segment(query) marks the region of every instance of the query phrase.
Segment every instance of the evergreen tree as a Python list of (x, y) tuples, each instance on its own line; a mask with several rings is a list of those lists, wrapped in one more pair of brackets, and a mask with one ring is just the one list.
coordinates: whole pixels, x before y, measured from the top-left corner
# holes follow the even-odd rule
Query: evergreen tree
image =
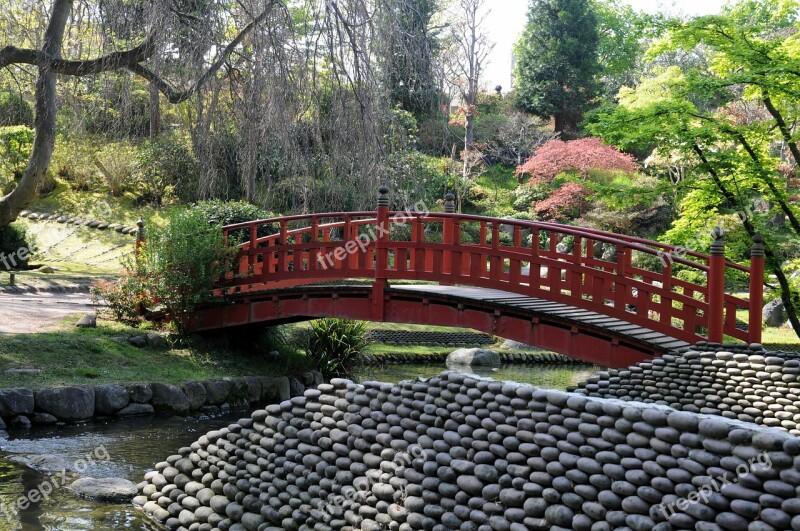
[(516, 47), (515, 91), (518, 105), (523, 109), (544, 118), (555, 117), (555, 131), (571, 133), (575, 131), (583, 113), (595, 98), (598, 92), (597, 76), (600, 71), (597, 57), (599, 41), (596, 16), (587, 0), (531, 0), (526, 29)]

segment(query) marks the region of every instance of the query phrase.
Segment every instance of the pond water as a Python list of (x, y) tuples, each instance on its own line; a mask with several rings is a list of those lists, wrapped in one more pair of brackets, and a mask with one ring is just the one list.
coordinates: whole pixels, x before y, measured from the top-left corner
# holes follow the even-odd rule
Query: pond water
[[(124, 477), (136, 483), (140, 482), (145, 472), (180, 448), (189, 445), (204, 433), (227, 425), (247, 415), (242, 411), (217, 418), (188, 419), (169, 417), (144, 418), (98, 422), (83, 425), (52, 427), (36, 427), (28, 432), (16, 432), (8, 442), (0, 442), (0, 530), (51, 531), (101, 531), (126, 529), (151, 530), (160, 529), (131, 506), (102, 504), (76, 498), (67, 487), (71, 481), (58, 474), (51, 476), (40, 474), (10, 460), (15, 455), (54, 454), (63, 457), (68, 464), (85, 469), (84, 474), (93, 477)], [(510, 365), (494, 370), (479, 370), (480, 375), (502, 380), (512, 380), (550, 388), (563, 389), (584, 379), (600, 368), (592, 365), (573, 364), (553, 365), (534, 366)], [(437, 375), (447, 368), (441, 365), (390, 365), (360, 369), (354, 378), (361, 381), (368, 380), (396, 381)], [(19, 498), (32, 490), (49, 493), (47, 498), (23, 508), (18, 507)]]
[[(600, 366), (588, 364), (549, 364), (533, 365), (511, 364), (495, 368), (485, 368), (473, 367), (469, 372), (480, 376), (492, 378), (498, 380), (506, 380), (529, 384), (539, 387), (563, 390), (570, 386), (576, 385), (598, 371), (603, 370)], [(448, 369), (446, 366), (434, 364), (393, 364), (388, 365), (363, 367), (357, 370), (353, 378), (359, 381), (380, 381), (397, 382), (418, 377), (428, 377), (435, 376)]]
[[(64, 458), (67, 463), (79, 469), (86, 467), (84, 474), (94, 477), (124, 477), (136, 483), (141, 481), (145, 472), (180, 448), (189, 445), (204, 433), (227, 425), (246, 415), (246, 411), (214, 418), (192, 419), (161, 417), (97, 422), (83, 425), (35, 428), (29, 432), (13, 434), (10, 440), (0, 445), (0, 530), (51, 531), (112, 530), (131, 529), (154, 530), (158, 528), (131, 506), (102, 504), (80, 499), (71, 494), (67, 487), (71, 481), (58, 474), (50, 476), (40, 474), (9, 460), (12, 455), (55, 454)], [(52, 490), (47, 499), (20, 510), (17, 500), (32, 489), (43, 493)]]

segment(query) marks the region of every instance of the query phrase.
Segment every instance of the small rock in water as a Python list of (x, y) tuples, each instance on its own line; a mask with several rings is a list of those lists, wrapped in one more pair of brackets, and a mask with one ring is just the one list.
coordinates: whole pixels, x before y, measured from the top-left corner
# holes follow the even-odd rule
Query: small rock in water
[(447, 365), (490, 366), (498, 366), (502, 363), (498, 352), (489, 349), (473, 348), (462, 348), (454, 351), (449, 354), (446, 361)]
[(120, 478), (102, 478), (98, 479), (89, 477), (84, 477), (75, 481), (70, 485), (70, 489), (81, 497), (96, 501), (114, 503), (129, 503), (136, 495), (138, 491), (136, 484), (128, 480)]
[(75, 472), (74, 468), (61, 456), (50, 454), (42, 454), (38, 455), (16, 456), (9, 457), (9, 460), (22, 464), (38, 472), (49, 474), (61, 472)]

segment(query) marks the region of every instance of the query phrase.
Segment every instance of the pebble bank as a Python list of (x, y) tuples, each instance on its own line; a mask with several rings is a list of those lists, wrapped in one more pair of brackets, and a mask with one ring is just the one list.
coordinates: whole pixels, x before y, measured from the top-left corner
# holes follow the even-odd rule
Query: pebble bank
[(800, 530), (800, 440), (786, 431), (717, 416), (681, 411), (662, 405), (587, 396), (449, 372), (433, 378), (392, 384), (336, 379), (202, 437), (160, 463), (146, 475), (134, 503), (168, 528), (194, 531), (363, 530), (554, 530), (598, 531), (607, 530)]
[(702, 345), (619, 370), (598, 372), (577, 387), (577, 392), (596, 397), (607, 397), (662, 404), (686, 411), (711, 414), (788, 430), (791, 434), (800, 435), (800, 361), (795, 353), (765, 352), (760, 345), (744, 346), (725, 345), (715, 346)]

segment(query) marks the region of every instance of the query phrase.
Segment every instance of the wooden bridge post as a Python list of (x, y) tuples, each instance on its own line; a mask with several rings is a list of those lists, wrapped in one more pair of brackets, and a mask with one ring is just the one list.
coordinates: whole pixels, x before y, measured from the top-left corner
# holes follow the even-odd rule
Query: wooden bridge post
[(136, 223), (137, 227), (137, 230), (135, 243), (134, 256), (138, 257), (141, 247), (145, 241), (145, 236), (144, 223), (142, 218), (139, 218)]
[(753, 245), (751, 249), (751, 259), (750, 270), (748, 335), (750, 343), (761, 343), (762, 335), (763, 280), (764, 276), (764, 259), (765, 253), (763, 236), (757, 234), (753, 236)]
[(723, 339), (725, 300), (725, 243), (722, 229), (718, 227), (712, 231), (713, 242), (711, 248), (707, 281), (708, 297), (708, 338), (709, 342), (721, 343)]
[[(449, 275), (452, 271), (452, 254), (450, 249), (446, 247), (454, 245), (454, 221), (452, 217), (445, 217), (443, 223), (443, 235), (442, 242), (445, 247), (443, 257), (443, 273)], [(455, 214), (455, 197), (452, 192), (448, 192), (444, 198), (444, 214)]]
[(384, 318), (384, 294), (388, 276), (388, 248), (390, 239), (389, 208), (389, 188), (384, 184), (379, 187), (379, 195), (377, 203), (377, 222), (375, 248), (376, 252), (375, 271), (375, 277), (372, 290), (372, 317), (375, 322), (382, 322)]

